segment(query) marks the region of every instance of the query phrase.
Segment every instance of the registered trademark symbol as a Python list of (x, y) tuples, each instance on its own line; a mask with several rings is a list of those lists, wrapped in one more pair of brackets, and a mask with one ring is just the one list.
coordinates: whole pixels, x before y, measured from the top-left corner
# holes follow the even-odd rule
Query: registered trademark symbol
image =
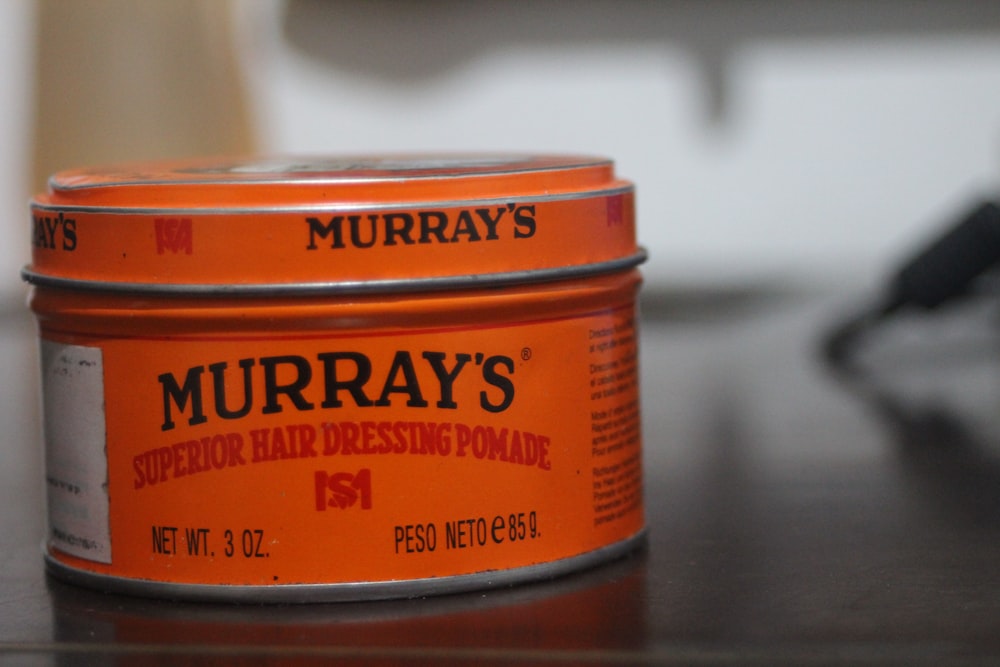
[(532, 355), (532, 351), (530, 347), (524, 347), (521, 351), (521, 359), (525, 361), (531, 359)]

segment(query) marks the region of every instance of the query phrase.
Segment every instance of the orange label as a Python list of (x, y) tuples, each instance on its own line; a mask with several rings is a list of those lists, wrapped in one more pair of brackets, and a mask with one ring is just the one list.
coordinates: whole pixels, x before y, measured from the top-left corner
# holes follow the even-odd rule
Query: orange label
[[(392, 328), (317, 331), (283, 326), (279, 333), (237, 333), (98, 335), (42, 327), (49, 470), (48, 481), (53, 557), (74, 568), (122, 577), (176, 583), (262, 585), (395, 581), (512, 569), (572, 557), (627, 539), (643, 529), (641, 457), (635, 309), (632, 304), (547, 320), (402, 331)], [(186, 227), (164, 223), (161, 242), (172, 252), (186, 247)]]

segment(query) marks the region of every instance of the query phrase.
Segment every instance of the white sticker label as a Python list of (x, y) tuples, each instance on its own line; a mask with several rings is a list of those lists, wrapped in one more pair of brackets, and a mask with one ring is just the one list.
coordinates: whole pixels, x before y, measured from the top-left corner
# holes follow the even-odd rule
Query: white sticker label
[(46, 454), (46, 481), (51, 545), (62, 551), (80, 558), (103, 563), (111, 563), (111, 551), (102, 352), (100, 348), (63, 344), (42, 340), (41, 345), (42, 381)]

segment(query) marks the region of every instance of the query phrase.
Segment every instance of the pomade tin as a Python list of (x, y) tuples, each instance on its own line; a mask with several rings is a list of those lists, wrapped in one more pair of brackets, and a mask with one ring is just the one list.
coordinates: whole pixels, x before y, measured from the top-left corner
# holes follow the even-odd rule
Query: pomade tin
[(33, 256), (22, 277), (33, 285), (30, 303), (39, 323), (49, 525), (45, 562), (54, 576), (100, 589), (172, 598), (241, 601), (328, 601), (420, 596), (510, 584), (563, 574), (622, 555), (641, 541), (644, 531), (636, 301), (644, 252), (636, 245), (633, 190), (607, 159), (565, 156), (445, 156), (213, 159), (65, 171), (52, 177), (48, 192), (32, 200)]

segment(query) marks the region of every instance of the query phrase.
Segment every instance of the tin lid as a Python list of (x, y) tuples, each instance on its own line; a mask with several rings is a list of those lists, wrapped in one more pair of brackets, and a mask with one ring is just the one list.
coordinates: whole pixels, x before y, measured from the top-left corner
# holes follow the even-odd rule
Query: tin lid
[(623, 269), (640, 263), (646, 256), (636, 245), (633, 186), (617, 178), (610, 160), (576, 156), (434, 155), (384, 157), (207, 159), (72, 170), (55, 174), (46, 193), (32, 199), (33, 263), (22, 272), (26, 280), (39, 285), (128, 292), (225, 293), (371, 292), (476, 287), (559, 279)]

